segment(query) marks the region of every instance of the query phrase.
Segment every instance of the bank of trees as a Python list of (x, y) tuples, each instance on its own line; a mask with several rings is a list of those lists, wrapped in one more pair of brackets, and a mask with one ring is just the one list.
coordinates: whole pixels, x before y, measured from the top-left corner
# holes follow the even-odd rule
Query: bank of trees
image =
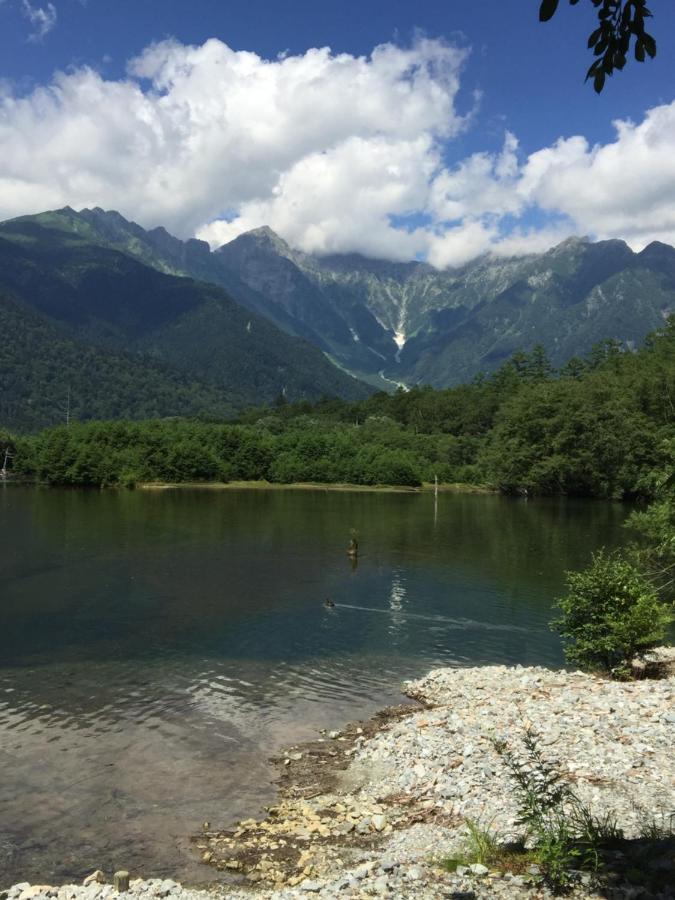
[(562, 371), (554, 372), (541, 349), (517, 354), (495, 374), (446, 391), (422, 387), (390, 395), (381, 392), (355, 404), (329, 398), (318, 403), (278, 404), (249, 411), (236, 422), (167, 419), (138, 422), (96, 422), (49, 429), (33, 436), (15, 436), (14, 473), (60, 484), (87, 485), (131, 484), (140, 481), (266, 480), (279, 483), (296, 482), (415, 485), (431, 481), (485, 483), (510, 493), (557, 494), (619, 498), (654, 495), (654, 472), (666, 470), (672, 459), (675, 424), (675, 322), (651, 337), (638, 353), (623, 352), (613, 341), (604, 342), (584, 360), (572, 360)]

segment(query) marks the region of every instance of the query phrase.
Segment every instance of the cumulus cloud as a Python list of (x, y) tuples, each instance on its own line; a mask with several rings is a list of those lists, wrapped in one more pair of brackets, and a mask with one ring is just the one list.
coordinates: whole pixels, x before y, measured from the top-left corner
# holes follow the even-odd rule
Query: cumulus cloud
[(642, 122), (615, 121), (616, 141), (606, 145), (589, 146), (583, 137), (560, 139), (554, 146), (532, 153), (521, 170), (521, 190), (542, 208), (563, 213), (585, 230), (603, 238), (622, 236), (635, 246), (643, 246), (654, 238), (674, 242), (675, 234), (675, 102), (649, 110)]
[[(0, 94), (0, 215), (6, 217), (64, 205), (113, 207), (146, 226), (162, 224), (181, 237), (199, 235), (216, 246), (251, 228), (268, 224), (298, 248), (316, 252), (357, 252), (394, 259), (424, 256), (437, 266), (458, 265), (483, 252), (515, 254), (542, 249), (573, 233), (625, 238), (638, 247), (656, 237), (675, 243), (675, 103), (649, 110), (641, 123), (617, 122), (614, 142), (591, 147), (583, 136), (568, 136), (525, 157), (511, 132), (497, 153), (475, 153), (450, 165), (454, 138), (474, 120), (458, 111), (457, 99), (466, 51), (438, 40), (419, 39), (410, 47), (382, 44), (366, 57), (332, 53), (327, 47), (270, 60), (211, 39), (198, 48), (168, 40), (151, 46), (130, 63), (124, 80), (107, 80), (90, 68), (61, 73), (26, 97)], [(527, 226), (534, 212), (542, 227)]]
[(34, 29), (29, 38), (30, 41), (37, 42), (41, 41), (55, 26), (57, 21), (57, 12), (55, 7), (51, 2), (42, 7), (33, 4), (27, 0), (22, 0), (22, 10), (23, 14), (29, 21)]
[(295, 245), (309, 252), (323, 253), (356, 250), (370, 256), (408, 259), (425, 250), (427, 238), (424, 228), (410, 231), (392, 226), (390, 217), (421, 209), (425, 205), (429, 180), (438, 164), (438, 157), (428, 136), (406, 139), (382, 135), (368, 137), (350, 137), (327, 150), (308, 154), (280, 175), (268, 198), (243, 203), (235, 220), (228, 222), (217, 221), (200, 230), (200, 236), (217, 245), (261, 224), (268, 224)]
[[(169, 41), (154, 45), (130, 63), (128, 79), (110, 82), (88, 68), (56, 75), (52, 83), (23, 98), (5, 97), (0, 104), (1, 203), (5, 216), (58, 203), (112, 206), (148, 225), (162, 223), (183, 236), (227, 215), (241, 216), (244, 223), (273, 206), (284, 221), (296, 221), (296, 231), (318, 246), (341, 246), (338, 231), (355, 227), (364, 234), (377, 218), (377, 226), (387, 232), (389, 212), (424, 203), (424, 180), (437, 164), (438, 142), (453, 138), (466, 124), (454, 107), (465, 52), (439, 41), (419, 40), (411, 48), (381, 45), (367, 58), (333, 53), (325, 48), (270, 61), (248, 52), (235, 51), (216, 39), (196, 48)], [(294, 209), (323, 221), (298, 221)], [(369, 216), (359, 224), (357, 208)], [(307, 193), (322, 192), (312, 203)], [(328, 208), (339, 199), (341, 208)]]

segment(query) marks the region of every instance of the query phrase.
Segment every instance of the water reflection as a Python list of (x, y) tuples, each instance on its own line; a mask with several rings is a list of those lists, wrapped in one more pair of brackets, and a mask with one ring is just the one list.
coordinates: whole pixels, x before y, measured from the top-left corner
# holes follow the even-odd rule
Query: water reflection
[[(205, 819), (222, 823), (254, 812), (272, 796), (267, 758), (273, 749), (399, 700), (399, 683), (435, 665), (507, 662), (560, 664), (560, 646), (547, 624), (563, 571), (585, 563), (591, 547), (620, 541), (624, 509), (616, 505), (548, 501), (524, 503), (495, 497), (271, 492), (102, 493), (13, 489), (0, 491), (0, 530), (4, 537), (0, 566), (0, 869), (7, 881), (17, 877), (53, 879), (79, 876), (96, 867), (130, 866), (199, 880), (213, 874), (193, 859), (185, 837)], [(353, 528), (358, 531), (360, 556), (345, 567), (345, 544)], [(334, 610), (322, 606), (327, 595), (336, 601)]]
[(391, 615), (390, 633), (395, 637), (398, 632), (405, 622), (405, 618), (403, 614), (403, 602), (406, 596), (406, 590), (403, 583), (401, 572), (397, 570), (392, 580), (389, 604)]

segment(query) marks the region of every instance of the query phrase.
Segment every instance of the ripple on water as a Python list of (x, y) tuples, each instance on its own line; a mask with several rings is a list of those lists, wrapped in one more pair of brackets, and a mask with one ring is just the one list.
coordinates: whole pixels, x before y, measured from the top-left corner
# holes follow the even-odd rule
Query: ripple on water
[[(561, 649), (545, 623), (563, 571), (583, 562), (593, 543), (610, 545), (621, 521), (609, 507), (507, 502), (494, 498), (440, 497), (436, 509), (425, 495), (286, 494), (282, 493), (160, 494), (0, 491), (0, 526), (7, 555), (0, 559), (0, 870), (6, 880), (67, 880), (97, 868), (128, 868), (202, 881), (213, 873), (197, 864), (186, 837), (206, 820), (222, 824), (254, 813), (273, 798), (268, 756), (276, 749), (400, 701), (399, 684), (435, 666), (485, 662), (559, 664)], [(365, 551), (355, 570), (345, 558), (344, 547), (351, 528), (358, 528)], [(322, 607), (327, 595), (336, 601), (334, 610)], [(532, 558), (546, 572), (532, 572)]]

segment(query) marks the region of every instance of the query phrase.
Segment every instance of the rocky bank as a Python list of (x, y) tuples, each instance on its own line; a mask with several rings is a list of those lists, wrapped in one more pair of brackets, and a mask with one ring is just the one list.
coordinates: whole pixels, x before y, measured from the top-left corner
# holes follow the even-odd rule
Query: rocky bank
[[(506, 843), (521, 837), (511, 777), (493, 742), (504, 740), (518, 753), (526, 728), (537, 734), (539, 746), (596, 816), (612, 812), (625, 837), (600, 887), (580, 873), (572, 897), (675, 897), (675, 843), (655, 839), (655, 830), (675, 825), (675, 652), (671, 647), (654, 657), (666, 670), (665, 677), (620, 683), (577, 672), (503, 666), (434, 670), (421, 680), (406, 684), (406, 692), (420, 704), (385, 711), (369, 722), (356, 724), (287, 751), (278, 761), (281, 771), (278, 802), (262, 820), (247, 819), (228, 831), (206, 827), (194, 840), (204, 862), (222, 871), (226, 882), (198, 892), (165, 880), (131, 880), (130, 895), (146, 899), (168, 897), (177, 900), (206, 900), (215, 896), (237, 898), (360, 897), (429, 898), (544, 898), (551, 895), (535, 865), (513, 866), (512, 872), (469, 864), (450, 874), (441, 864), (448, 858), (466, 855), (467, 819), (480, 824)], [(107, 900), (116, 895), (111, 885), (95, 883), (57, 887), (16, 885), (0, 893), (0, 900)]]

